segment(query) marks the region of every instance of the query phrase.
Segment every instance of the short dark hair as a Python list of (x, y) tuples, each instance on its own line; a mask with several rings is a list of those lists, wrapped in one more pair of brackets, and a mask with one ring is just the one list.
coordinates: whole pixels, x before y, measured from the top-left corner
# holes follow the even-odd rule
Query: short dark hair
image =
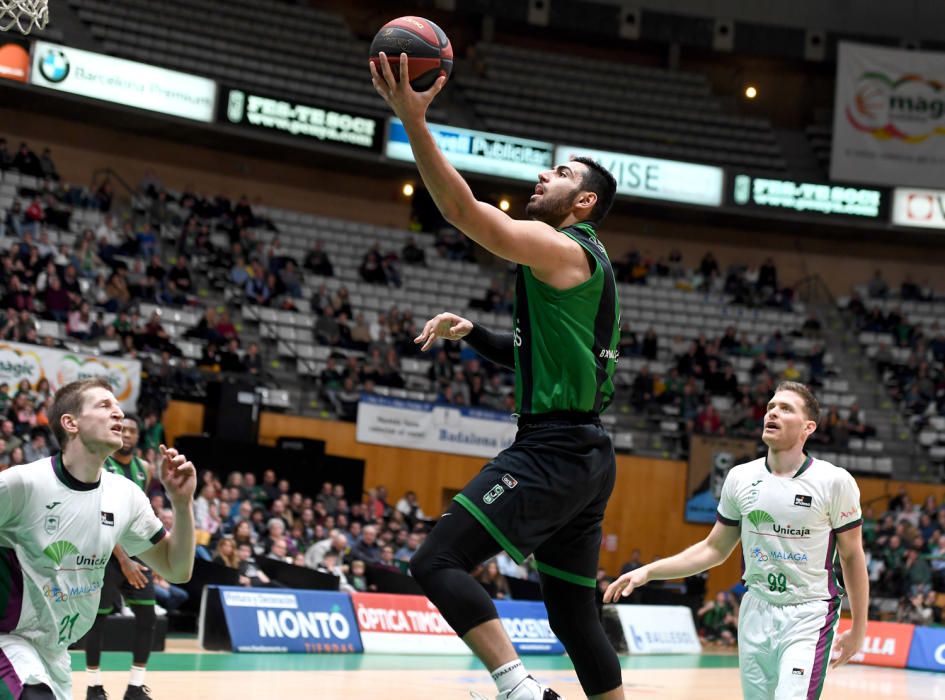
[(597, 193), (597, 201), (588, 218), (595, 223), (600, 224), (608, 215), (616, 196), (617, 184), (613, 175), (597, 161), (589, 157), (577, 156), (570, 160), (584, 164), (587, 168), (581, 186), (585, 190)]
[(81, 412), (85, 392), (93, 388), (103, 388), (111, 392), (114, 390), (108, 382), (100, 378), (90, 378), (72, 382), (61, 387), (55, 393), (49, 417), (49, 422), (60, 448), (64, 451), (68, 439), (68, 435), (61, 423), (62, 416), (69, 414), (75, 415)]
[(142, 425), (142, 421), (138, 414), (131, 412), (126, 412), (124, 415), (123, 420), (129, 420), (134, 421), (140, 433)]
[(782, 391), (790, 391), (799, 395), (802, 399), (804, 404), (805, 412), (809, 420), (819, 423), (820, 411), (820, 404), (808, 386), (800, 382), (788, 381), (783, 381), (778, 384), (776, 388), (775, 393)]

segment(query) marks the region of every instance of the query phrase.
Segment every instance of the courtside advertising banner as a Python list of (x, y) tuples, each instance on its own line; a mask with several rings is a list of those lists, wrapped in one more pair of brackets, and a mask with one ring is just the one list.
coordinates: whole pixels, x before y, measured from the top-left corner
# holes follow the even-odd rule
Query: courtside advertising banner
[(358, 409), (356, 437), (358, 442), (490, 458), (512, 444), (518, 427), (507, 414), (490, 411), (383, 397), (371, 394), (362, 394)]
[(365, 653), (470, 655), (471, 651), (452, 629), (434, 605), (425, 596), (375, 593), (355, 593), (351, 595)]
[(892, 216), (892, 223), (901, 226), (917, 227), (935, 229), (945, 229), (945, 191), (939, 190), (904, 188), (896, 188), (894, 192)]
[(907, 668), (941, 672), (945, 672), (945, 628), (917, 626), (915, 628), (907, 664)]
[(14, 40), (5, 39), (0, 36), (0, 78), (17, 82), (28, 83), (30, 62), (28, 44)]
[(906, 186), (941, 187), (945, 161), (945, 53), (906, 50), (839, 42), (830, 177), (836, 180)]
[[(452, 165), (462, 171), (537, 183), (539, 173), (552, 167), (553, 147), (551, 143), (487, 132), (478, 131), (438, 124), (427, 124), (429, 129), (441, 151)], [(399, 119), (390, 118), (385, 154), (390, 159), (415, 162), (405, 128)]]
[(615, 605), (621, 624), (630, 654), (700, 654), (702, 649), (690, 608), (681, 606)]
[(140, 393), (141, 373), (141, 362), (137, 360), (90, 355), (26, 344), (0, 341), (0, 383), (8, 383), (13, 390), (24, 378), (34, 387), (43, 377), (48, 380), (53, 391), (70, 382), (90, 378), (100, 378), (107, 381), (125, 410), (134, 410)]
[(876, 189), (822, 183), (802, 182), (753, 176), (746, 174), (736, 174), (733, 179), (731, 190), (731, 202), (738, 207), (787, 211), (833, 217), (851, 217), (873, 219), (880, 218), (885, 208), (884, 192)]
[[(867, 624), (867, 631), (861, 651), (853, 656), (851, 663), (899, 668), (905, 668), (910, 655), (910, 645), (913, 639), (914, 625), (870, 620)], [(845, 632), (851, 627), (850, 619), (842, 618), (837, 629), (838, 634)]]
[(617, 194), (712, 207), (719, 207), (722, 203), (724, 177), (722, 168), (711, 166), (604, 151), (562, 144), (555, 149), (555, 164), (566, 164), (573, 156), (586, 156), (596, 160), (613, 174), (617, 182)]
[(145, 64), (46, 42), (39, 41), (34, 44), (30, 81), (33, 85), (154, 112), (208, 123), (213, 121), (216, 90), (216, 83), (209, 79)]
[(221, 123), (228, 123), (262, 132), (282, 134), (305, 140), (352, 147), (367, 151), (380, 152), (384, 121), (374, 117), (331, 107), (324, 104), (315, 105), (261, 94), (254, 91), (222, 87), (218, 118)]
[(564, 648), (551, 629), (544, 603), (535, 601), (495, 600), (495, 605), (501, 621), (517, 652), (521, 654), (564, 654)]
[(295, 589), (249, 589), (241, 587), (219, 586), (220, 597), (234, 652), (362, 653), (363, 649), (350, 597), (344, 593)]

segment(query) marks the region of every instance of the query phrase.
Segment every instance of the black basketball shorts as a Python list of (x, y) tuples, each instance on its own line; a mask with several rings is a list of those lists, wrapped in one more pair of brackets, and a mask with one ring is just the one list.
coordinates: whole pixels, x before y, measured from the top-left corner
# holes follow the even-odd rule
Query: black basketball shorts
[[(123, 605), (156, 605), (152, 572), (149, 567), (144, 573), (147, 583), (144, 588), (139, 589), (132, 586), (125, 577), (117, 560), (112, 555), (106, 567), (98, 614), (107, 614), (120, 611)], [(140, 563), (137, 559), (133, 560)]]
[(514, 443), (494, 458), (454, 499), (475, 517), (505, 551), (520, 565), (533, 552), (539, 572), (579, 585), (595, 587), (605, 507), (615, 484), (616, 469), (612, 439), (596, 420), (580, 422), (535, 416), (524, 424), (522, 420)]

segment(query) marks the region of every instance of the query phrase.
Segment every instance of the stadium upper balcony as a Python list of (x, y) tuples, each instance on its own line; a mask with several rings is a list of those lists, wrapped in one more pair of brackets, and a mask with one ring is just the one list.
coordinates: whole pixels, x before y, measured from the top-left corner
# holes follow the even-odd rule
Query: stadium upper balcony
[[(256, 89), (269, 94), (317, 102), (323, 106), (350, 110), (382, 118), (390, 113), (373, 89), (367, 66), (368, 46), (354, 38), (340, 16), (306, 6), (295, 6), (267, 1), (230, 0), (224, 3), (207, 0), (123, 0), (119, 3), (102, 0), (68, 0), (105, 52), (130, 59), (203, 75), (238, 88)], [(446, 115), (434, 108), (431, 118), (443, 120)]]
[(458, 72), (455, 78), (486, 129), (529, 137), (647, 155), (782, 172), (787, 168), (769, 121), (724, 114), (704, 75), (590, 59), (558, 53), (483, 42), (478, 48), (478, 70)]

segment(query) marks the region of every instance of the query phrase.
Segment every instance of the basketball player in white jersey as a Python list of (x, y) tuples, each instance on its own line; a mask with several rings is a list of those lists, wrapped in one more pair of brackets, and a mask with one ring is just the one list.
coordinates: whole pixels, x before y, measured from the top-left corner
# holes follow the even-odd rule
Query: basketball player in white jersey
[[(739, 614), (739, 658), (743, 697), (747, 700), (818, 700), (829, 664), (833, 668), (847, 662), (863, 645), (867, 620), (869, 585), (861, 537), (860, 490), (847, 471), (808, 455), (803, 448), (808, 437), (814, 432), (820, 409), (815, 398), (804, 384), (783, 381), (766, 408), (762, 438), (768, 448), (767, 456), (732, 468), (724, 481), (715, 525), (706, 539), (669, 558), (659, 560), (620, 577), (605, 591), (604, 602), (614, 601), (650, 581), (684, 578), (725, 562), (741, 537), (747, 590)], [(852, 615), (852, 628), (834, 639), (843, 591), (834, 575), (834, 562), (838, 553)]]
[(122, 446), (122, 409), (107, 383), (97, 378), (68, 383), (56, 392), (49, 421), (62, 449), (61, 454), (0, 472), (0, 696), (22, 700), (72, 700), (69, 645), (86, 633), (95, 620), (107, 561), (117, 543), (172, 582), (185, 582), (191, 575), (196, 547), (191, 504), (196, 482), (194, 466), (174, 449), (162, 447), (161, 477), (175, 512), (175, 526), (169, 534), (154, 514), (142, 490), (130, 480), (102, 469), (106, 458)]

